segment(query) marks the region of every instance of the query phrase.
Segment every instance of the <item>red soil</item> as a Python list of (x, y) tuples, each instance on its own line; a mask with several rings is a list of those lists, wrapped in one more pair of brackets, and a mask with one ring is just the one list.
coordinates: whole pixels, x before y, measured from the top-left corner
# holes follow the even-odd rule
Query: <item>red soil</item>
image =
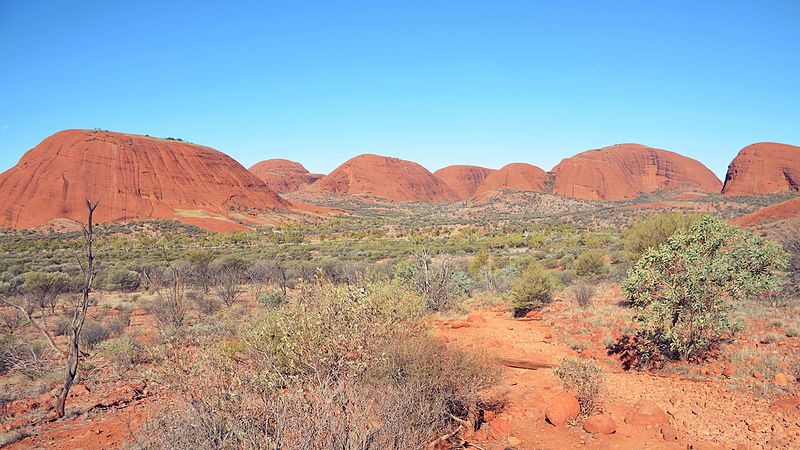
[[(0, 198), (4, 199), (0, 212), (0, 225), (19, 229), (37, 227), (59, 218), (83, 221), (86, 215), (85, 199), (89, 198), (100, 203), (95, 215), (97, 222), (124, 221), (143, 219), (174, 219), (195, 224), (218, 231), (243, 228), (239, 223), (242, 214), (253, 214), (278, 208), (289, 209), (291, 205), (233, 159), (212, 148), (176, 141), (104, 131), (68, 130), (56, 133), (25, 154), (16, 166), (0, 175)], [(232, 213), (239, 213), (238, 218), (231, 218)]]
[(263, 181), (275, 192), (282, 193), (295, 191), (320, 179), (325, 176), (320, 174), (312, 174), (300, 163), (284, 159), (270, 159), (258, 163), (250, 167), (249, 171), (257, 176)]
[(496, 172), (496, 170), (477, 166), (463, 165), (453, 165), (445, 167), (434, 172), (434, 175), (445, 183), (453, 191), (457, 194), (458, 198), (462, 200), (474, 197), (478, 189), (492, 173)]
[(455, 201), (459, 197), (442, 181), (419, 164), (399, 159), (369, 154), (364, 154), (351, 159), (340, 166), (330, 174), (304, 189), (305, 191), (344, 195), (360, 195), (376, 197), (399, 202), (414, 201)]
[(481, 195), (490, 192), (504, 190), (543, 192), (547, 190), (547, 185), (551, 178), (549, 174), (543, 170), (535, 166), (525, 163), (513, 163), (505, 166), (488, 176), (485, 181), (477, 190), (476, 195)]
[(742, 149), (729, 166), (723, 190), (723, 195), (767, 195), (789, 190), (800, 191), (800, 147), (777, 143), (764, 142), (751, 145)]
[(591, 150), (563, 160), (551, 171), (555, 177), (553, 193), (586, 200), (605, 200), (618, 201), (636, 198), (641, 194), (659, 191), (682, 191), (719, 192), (723, 184), (713, 173), (700, 162), (670, 151), (652, 148), (637, 144), (622, 144), (595, 150)]
[(800, 198), (796, 198), (791, 200), (768, 206), (761, 209), (753, 213), (738, 218), (732, 222), (741, 226), (752, 226), (760, 224), (764, 222), (773, 221), (777, 221), (795, 218), (800, 218)]

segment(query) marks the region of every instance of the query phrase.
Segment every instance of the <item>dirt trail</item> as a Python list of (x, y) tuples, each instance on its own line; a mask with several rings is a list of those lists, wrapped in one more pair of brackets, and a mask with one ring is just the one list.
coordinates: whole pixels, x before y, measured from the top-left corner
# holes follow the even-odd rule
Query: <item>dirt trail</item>
[[(536, 370), (506, 368), (500, 390), (507, 400), (506, 408), (468, 440), (477, 441), (483, 449), (558, 449), (575, 448), (610, 449), (687, 449), (800, 448), (800, 417), (795, 399), (787, 399), (775, 405), (770, 401), (733, 388), (730, 380), (712, 373), (702, 380), (683, 379), (622, 370), (618, 361), (599, 352), (584, 351), (605, 366), (607, 374), (607, 392), (604, 403), (605, 414), (616, 424), (616, 432), (610, 436), (585, 432), (580, 419), (571, 426), (558, 428), (546, 422), (545, 411), (549, 403), (562, 390), (549, 367)], [(577, 356), (577, 352), (554, 339), (546, 315), (543, 320), (514, 320), (499, 307), (492, 310), (480, 310), (472, 313), (466, 321), (438, 321), (434, 332), (452, 345), (487, 354), (492, 358), (522, 359), (545, 364), (555, 364), (564, 356)], [(633, 407), (642, 399), (652, 401), (665, 413), (668, 424), (643, 424), (648, 420)]]

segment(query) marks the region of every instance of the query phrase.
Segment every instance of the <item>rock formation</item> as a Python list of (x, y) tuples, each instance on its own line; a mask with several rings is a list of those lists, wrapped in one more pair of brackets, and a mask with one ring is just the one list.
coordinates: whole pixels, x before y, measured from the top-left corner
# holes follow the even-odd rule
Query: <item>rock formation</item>
[(295, 191), (320, 179), (325, 175), (318, 174), (312, 174), (300, 163), (284, 159), (270, 159), (258, 163), (249, 168), (248, 170), (264, 181), (269, 188), (278, 193), (282, 193)]
[(621, 144), (594, 150), (587, 151), (561, 161), (552, 171), (554, 176), (553, 193), (585, 200), (606, 200), (617, 201), (633, 199), (642, 194), (660, 191), (696, 192), (711, 193), (720, 191), (722, 183), (707, 167), (695, 160), (670, 151), (652, 148), (637, 144)]
[(800, 147), (777, 143), (764, 142), (751, 145), (742, 149), (730, 164), (727, 173), (724, 187), (722, 193), (731, 196), (767, 195), (789, 190), (800, 191)]
[(463, 165), (451, 165), (438, 170), (433, 174), (441, 180), (462, 200), (474, 197), (479, 187), (485, 182), (486, 178), (497, 170), (477, 166)]
[(211, 148), (172, 140), (102, 131), (66, 130), (50, 136), (24, 155), (16, 166), (0, 175), (0, 227), (29, 228), (43, 225), (54, 219), (86, 220), (85, 200), (100, 201), (95, 216), (97, 222), (122, 221), (142, 219), (174, 219), (218, 230), (236, 229), (251, 216), (264, 211), (292, 206), (229, 156)]

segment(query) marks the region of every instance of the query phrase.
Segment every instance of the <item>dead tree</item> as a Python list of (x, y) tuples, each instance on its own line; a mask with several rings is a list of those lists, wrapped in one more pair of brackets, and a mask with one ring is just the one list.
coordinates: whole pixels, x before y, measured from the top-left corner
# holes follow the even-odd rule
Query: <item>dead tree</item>
[(80, 355), (79, 344), (81, 333), (86, 319), (89, 302), (89, 296), (95, 276), (93, 248), (94, 238), (94, 231), (93, 214), (99, 203), (93, 203), (87, 199), (86, 204), (88, 211), (88, 225), (83, 228), (86, 248), (86, 267), (81, 263), (81, 268), (84, 275), (84, 285), (82, 291), (82, 298), (75, 304), (71, 324), (71, 338), (69, 350), (69, 358), (66, 369), (64, 385), (56, 402), (55, 411), (58, 418), (64, 417), (66, 399), (77, 374)]

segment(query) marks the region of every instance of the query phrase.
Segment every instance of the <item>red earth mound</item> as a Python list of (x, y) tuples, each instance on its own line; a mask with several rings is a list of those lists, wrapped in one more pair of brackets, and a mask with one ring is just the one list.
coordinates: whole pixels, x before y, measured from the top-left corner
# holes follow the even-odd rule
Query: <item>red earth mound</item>
[(594, 150), (587, 151), (561, 161), (552, 171), (555, 178), (553, 193), (586, 200), (605, 200), (618, 201), (635, 198), (642, 194), (658, 191), (682, 191), (719, 192), (722, 186), (721, 182), (711, 171), (698, 161), (666, 150), (652, 148), (637, 144), (621, 144)]
[(100, 202), (95, 214), (96, 222), (124, 221), (146, 219), (174, 219), (221, 231), (242, 228), (241, 222), (260, 211), (292, 207), (288, 203), (233, 159), (212, 148), (171, 140), (103, 131), (65, 130), (50, 136), (24, 155), (16, 166), (0, 175), (0, 225), (20, 229), (44, 225), (54, 219), (86, 220), (86, 198)]
[(800, 198), (796, 198), (791, 200), (771, 205), (763, 208), (751, 214), (740, 217), (733, 221), (736, 224), (742, 226), (751, 226), (760, 224), (764, 222), (778, 221), (795, 218), (800, 218)]
[(507, 190), (526, 191), (543, 192), (547, 190), (551, 176), (543, 170), (535, 166), (524, 163), (513, 163), (505, 166), (488, 176), (485, 181), (477, 190), (478, 195), (494, 191)]
[(453, 165), (445, 167), (434, 172), (434, 175), (441, 180), (454, 191), (461, 200), (474, 197), (479, 187), (485, 182), (486, 178), (497, 170), (477, 166), (463, 165)]
[(249, 171), (266, 183), (269, 188), (278, 193), (293, 192), (322, 178), (325, 175), (317, 174), (312, 174), (300, 163), (284, 159), (270, 159), (258, 163), (250, 167)]
[(722, 194), (731, 196), (742, 195), (767, 195), (789, 190), (800, 191), (800, 147), (777, 143), (764, 142), (750, 145), (741, 150), (729, 166)]
[(309, 192), (315, 192), (345, 195), (362, 195), (376, 197), (398, 202), (415, 201), (455, 201), (459, 197), (442, 181), (420, 165), (413, 162), (370, 154), (366, 154), (352, 158), (340, 166), (331, 173), (304, 189)]

